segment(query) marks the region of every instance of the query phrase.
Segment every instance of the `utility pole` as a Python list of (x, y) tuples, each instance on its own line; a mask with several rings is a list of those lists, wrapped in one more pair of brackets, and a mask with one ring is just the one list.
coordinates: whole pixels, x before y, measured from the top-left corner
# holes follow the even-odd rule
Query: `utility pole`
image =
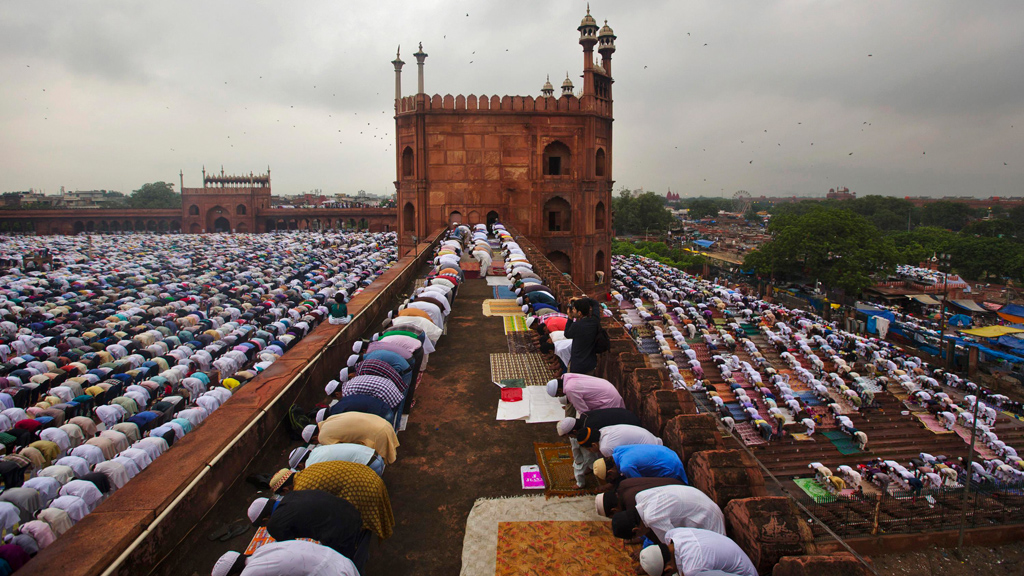
[(978, 409), (981, 402), (980, 397), (976, 396), (973, 409), (972, 430), (970, 439), (968, 455), (965, 472), (966, 478), (964, 482), (964, 488), (962, 501), (961, 518), (957, 547), (957, 553), (963, 559), (963, 546), (965, 534), (967, 508), (971, 482), (973, 473), (972, 469), (975, 447)]

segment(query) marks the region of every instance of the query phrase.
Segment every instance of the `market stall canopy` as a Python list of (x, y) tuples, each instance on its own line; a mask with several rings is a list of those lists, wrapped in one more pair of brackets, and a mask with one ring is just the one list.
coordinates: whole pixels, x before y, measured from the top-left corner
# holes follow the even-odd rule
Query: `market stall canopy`
[(979, 328), (960, 330), (961, 333), (968, 334), (974, 336), (988, 338), (998, 338), (1009, 334), (1024, 333), (1024, 329), (1015, 328), (1007, 326), (988, 326)]
[(972, 323), (971, 317), (963, 314), (956, 314), (949, 318), (948, 323), (952, 326), (962, 327), (966, 326), (970, 326)]
[(961, 299), (957, 300), (950, 300), (950, 303), (958, 307), (973, 313), (987, 313), (988, 311), (983, 308), (974, 301), (969, 299)]
[(997, 313), (1000, 317), (1007, 321), (1014, 323), (1024, 323), (1024, 306), (1013, 304), (1008, 304), (999, 310)]
[(712, 246), (715, 242), (710, 240), (696, 240), (695, 243), (696, 244), (701, 247), (706, 249)]
[(941, 303), (939, 301), (926, 294), (920, 295), (910, 295), (909, 297), (918, 302), (925, 305), (938, 305)]

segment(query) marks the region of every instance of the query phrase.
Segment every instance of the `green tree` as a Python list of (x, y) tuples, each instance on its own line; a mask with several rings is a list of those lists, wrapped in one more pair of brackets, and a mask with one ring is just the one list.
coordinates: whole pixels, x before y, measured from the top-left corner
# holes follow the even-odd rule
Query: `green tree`
[(663, 197), (653, 192), (647, 192), (634, 196), (626, 190), (623, 190), (618, 197), (613, 199), (613, 208), (615, 215), (615, 230), (617, 234), (639, 234), (647, 231), (660, 232), (667, 230), (674, 224), (675, 220), (672, 214), (665, 209), (665, 202)]
[(688, 208), (688, 217), (692, 220), (697, 220), (705, 218), (712, 218), (717, 217), (720, 209), (720, 203), (715, 199), (703, 198), (699, 198), (690, 202)]
[(803, 214), (785, 214), (771, 221), (769, 228), (773, 238), (745, 258), (744, 267), (756, 269), (759, 274), (777, 274), (787, 277), (821, 281), (827, 288), (844, 290), (847, 294), (857, 295), (873, 283), (872, 274), (892, 269), (899, 256), (892, 241), (881, 237), (877, 229), (868, 219), (851, 211), (821, 205)]
[(928, 226), (935, 226), (955, 231), (959, 231), (966, 225), (973, 213), (969, 206), (965, 203), (946, 201), (937, 201), (925, 205), (921, 211), (921, 224)]
[(133, 191), (128, 200), (129, 206), (133, 208), (180, 208), (182, 204), (181, 195), (174, 191), (173, 185), (161, 181), (159, 182), (145, 184), (137, 190)]

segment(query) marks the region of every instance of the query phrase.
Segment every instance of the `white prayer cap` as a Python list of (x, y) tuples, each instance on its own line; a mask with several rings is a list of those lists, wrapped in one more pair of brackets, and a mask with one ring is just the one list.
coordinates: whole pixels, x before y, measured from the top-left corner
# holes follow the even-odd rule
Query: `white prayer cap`
[(289, 468), (296, 468), (310, 450), (308, 447), (298, 447), (291, 452), (288, 460)]
[(349, 378), (349, 368), (347, 367), (343, 368), (340, 372), (339, 378), (341, 382), (347, 382)]
[(527, 328), (531, 328), (535, 321), (536, 321), (536, 317), (527, 317), (525, 321)]
[(521, 293), (522, 289), (523, 288), (516, 288), (514, 291), (517, 295)]
[(248, 508), (247, 515), (251, 522), (255, 524), (269, 501), (269, 498), (262, 497), (254, 500)]
[(308, 443), (317, 430), (317, 426), (312, 424), (306, 426), (303, 430), (301, 434), (304, 441)]
[(598, 515), (603, 516), (607, 516), (604, 506), (604, 494), (603, 492), (596, 495), (595, 500), (596, 511)]
[(529, 311), (529, 306), (524, 304), (523, 306), (522, 304), (522, 310), (524, 313), (528, 313)]
[(665, 559), (661, 548), (657, 545), (653, 545), (645, 548), (640, 552), (639, 558), (640, 564), (644, 571), (650, 576), (660, 576), (664, 572), (665, 564)]
[(387, 318), (393, 318), (393, 311), (389, 311), (387, 314)]
[(340, 384), (339, 380), (331, 380), (325, 387), (325, 393), (328, 395), (332, 395), (337, 389)]
[(558, 383), (558, 379), (553, 379), (548, 381), (546, 385), (546, 390), (550, 397), (554, 397), (557, 395)]
[(222, 555), (217, 561), (212, 571), (211, 576), (227, 576), (231, 568), (241, 555), (239, 552), (229, 551)]
[(516, 297), (516, 302), (518, 305), (522, 305), (523, 303), (523, 299), (522, 297), (518, 297), (517, 299)]
[(324, 420), (326, 416), (327, 408), (323, 408), (319, 410), (318, 411), (316, 415), (315, 420), (318, 424)]
[(358, 355), (356, 354), (351, 354), (347, 360), (347, 366), (350, 367), (354, 367), (358, 359)]
[(374, 333), (372, 337), (373, 342), (374, 341), (377, 341), (379, 338), (380, 334), (378, 333)]
[(354, 343), (352, 348), (352, 352), (358, 354), (362, 349), (363, 345), (363, 341), (359, 340)]
[(564, 436), (570, 433), (576, 424), (576, 418), (564, 418), (558, 422), (556, 426), (557, 430), (559, 436)]

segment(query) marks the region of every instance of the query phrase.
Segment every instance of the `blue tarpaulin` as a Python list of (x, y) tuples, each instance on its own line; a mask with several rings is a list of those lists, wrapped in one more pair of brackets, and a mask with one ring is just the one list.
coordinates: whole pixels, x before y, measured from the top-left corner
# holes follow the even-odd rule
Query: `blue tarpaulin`
[(948, 322), (949, 326), (954, 326), (961, 327), (970, 326), (972, 322), (970, 317), (966, 315), (960, 314), (956, 314), (951, 317)]
[(701, 247), (706, 249), (707, 248), (711, 247), (715, 242), (714, 241), (706, 240), (696, 240), (695, 243), (696, 244)]
[(1004, 335), (997, 339), (998, 344), (1014, 350), (1018, 352), (1024, 352), (1024, 339), (1018, 338), (1011, 335)]

